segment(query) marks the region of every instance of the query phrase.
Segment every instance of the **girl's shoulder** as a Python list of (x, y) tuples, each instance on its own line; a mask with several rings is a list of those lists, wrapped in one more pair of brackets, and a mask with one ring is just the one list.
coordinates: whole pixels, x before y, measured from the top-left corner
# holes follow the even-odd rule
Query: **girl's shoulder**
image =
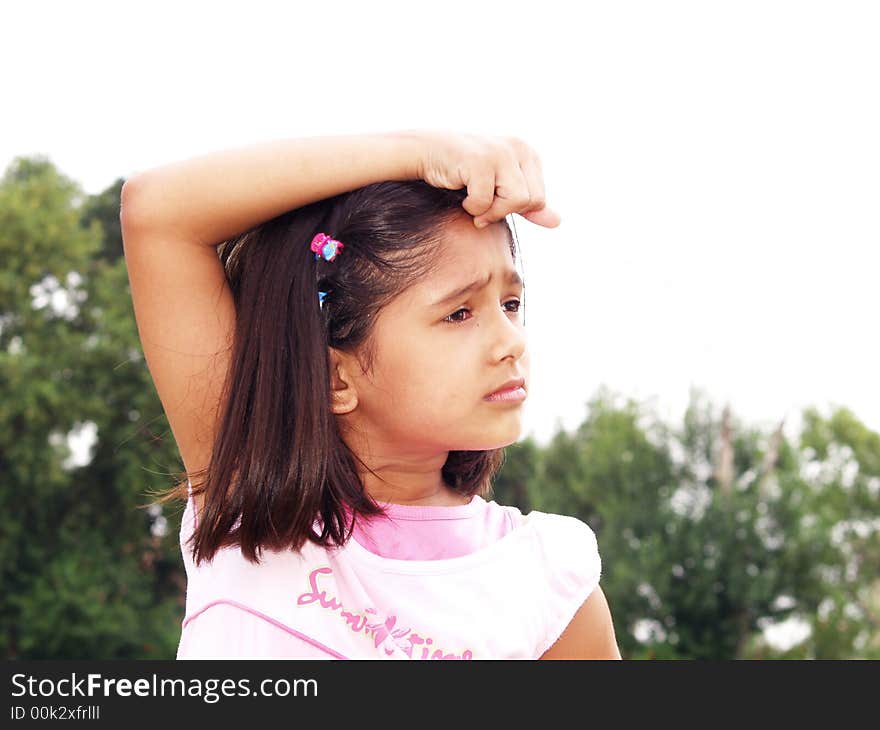
[(534, 510), (524, 513), (518, 508), (514, 506), (502, 506), (514, 528), (530, 525), (540, 537), (543, 543), (560, 550), (598, 550), (598, 545), (596, 536), (589, 524), (577, 517), (563, 514), (546, 512)]
[(563, 551), (590, 552), (598, 552), (598, 543), (595, 533), (586, 522), (575, 516), (537, 511), (533, 511), (524, 517), (534, 524), (536, 531), (540, 536), (543, 543), (555, 550)]

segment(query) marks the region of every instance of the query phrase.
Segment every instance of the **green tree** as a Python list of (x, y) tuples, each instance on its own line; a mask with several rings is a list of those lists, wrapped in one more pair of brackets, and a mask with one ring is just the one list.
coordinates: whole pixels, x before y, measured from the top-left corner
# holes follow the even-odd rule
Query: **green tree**
[(836, 407), (828, 418), (823, 418), (815, 408), (805, 410), (800, 442), (802, 459), (797, 474), (804, 503), (800, 529), (794, 534), (805, 550), (809, 547), (815, 554), (815, 568), (822, 578), (822, 590), (812, 595), (803, 613), (811, 628), (809, 638), (786, 655), (799, 658), (880, 658), (880, 435), (870, 430), (846, 407)]
[[(588, 416), (574, 434), (558, 433), (540, 458), (536, 507), (579, 516), (596, 530), (603, 561), (602, 587), (608, 597), (622, 654), (631, 658), (857, 657), (877, 655), (878, 520), (877, 437), (845, 411), (839, 411), (828, 421), (808, 414), (801, 452), (785, 440), (781, 425), (770, 435), (738, 424), (727, 407), (719, 417), (700, 393), (694, 392), (679, 431), (665, 426), (647, 409), (630, 400), (620, 405), (604, 387), (589, 403)], [(763, 637), (766, 628), (793, 617), (812, 625), (811, 637), (788, 651), (774, 650)], [(810, 450), (831, 455), (820, 484), (803, 479), (804, 462), (812, 456)]]
[[(101, 207), (43, 157), (15, 159), (0, 182), (0, 255), (5, 263), (0, 276), (0, 449), (3, 597), (0, 601), (0, 637), (6, 658), (171, 658), (182, 616), (180, 566), (174, 527), (141, 509), (151, 485), (168, 483), (166, 471), (178, 459), (163, 414), (141, 356), (124, 267), (118, 228), (103, 226), (110, 217), (96, 213)], [(84, 428), (97, 436), (87, 465), (71, 464), (67, 435)], [(96, 197), (100, 202), (113, 198), (113, 190)]]

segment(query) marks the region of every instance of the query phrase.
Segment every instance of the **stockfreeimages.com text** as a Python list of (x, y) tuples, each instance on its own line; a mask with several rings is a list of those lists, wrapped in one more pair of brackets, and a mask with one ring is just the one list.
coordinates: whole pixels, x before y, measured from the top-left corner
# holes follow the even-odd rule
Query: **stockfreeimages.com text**
[(260, 681), (255, 689), (251, 688), (249, 679), (185, 679), (152, 676), (150, 680), (144, 677), (133, 680), (125, 678), (105, 678), (100, 674), (90, 674), (79, 678), (76, 673), (58, 680), (39, 678), (19, 673), (12, 676), (13, 697), (83, 697), (104, 696), (128, 697), (133, 695), (141, 697), (201, 697), (207, 703), (215, 703), (222, 697), (236, 697), (251, 696), (258, 697), (317, 696), (318, 691), (316, 679), (265, 679)]

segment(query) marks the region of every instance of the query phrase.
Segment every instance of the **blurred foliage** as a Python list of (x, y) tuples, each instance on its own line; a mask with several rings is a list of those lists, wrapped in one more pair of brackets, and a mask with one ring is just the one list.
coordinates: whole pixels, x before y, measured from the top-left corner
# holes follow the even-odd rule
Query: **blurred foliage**
[[(680, 428), (664, 424), (645, 406), (602, 389), (588, 402), (584, 421), (573, 433), (559, 430), (545, 447), (528, 438), (508, 448), (490, 499), (517, 507), (578, 516), (596, 531), (603, 564), (602, 587), (608, 598), (621, 651), (626, 658), (880, 658), (880, 438), (843, 407), (826, 417), (807, 409), (798, 443), (742, 425), (695, 390)], [(15, 159), (0, 182), (0, 496), (2, 595), (0, 599), (0, 640), (5, 658), (54, 659), (173, 658), (184, 610), (185, 578), (177, 539), (182, 508), (144, 511), (151, 490), (167, 487), (182, 465), (140, 349), (124, 263), (118, 215), (122, 179), (98, 195), (87, 196), (43, 157)], [(98, 435), (87, 465), (70, 465), (66, 435), (92, 423)], [(785, 620), (797, 620), (805, 637), (785, 650), (772, 648), (766, 633)]]
[[(4, 657), (28, 659), (61, 658), (169, 658), (175, 653), (184, 586), (173, 528), (164, 539), (151, 533), (155, 518), (137, 506), (147, 503), (147, 489), (168, 485), (167, 471), (179, 468), (179, 457), (140, 351), (117, 223), (121, 180), (99, 196), (88, 197), (43, 157), (15, 159), (0, 182), (0, 399), (0, 562), (3, 589), (0, 601), (0, 638)], [(66, 434), (93, 423), (98, 435), (88, 465), (70, 467)]]

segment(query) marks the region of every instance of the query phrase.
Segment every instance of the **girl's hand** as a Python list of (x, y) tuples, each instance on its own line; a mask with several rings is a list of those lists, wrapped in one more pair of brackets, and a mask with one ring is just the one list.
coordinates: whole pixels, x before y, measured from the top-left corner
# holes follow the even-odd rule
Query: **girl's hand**
[(467, 188), (468, 195), (461, 205), (474, 219), (475, 225), (480, 228), (503, 219), (510, 213), (517, 213), (538, 225), (553, 228), (561, 223), (560, 215), (546, 206), (544, 185), (540, 161), (536, 153), (523, 141), (515, 137), (490, 137), (467, 134), (424, 131), (409, 132), (419, 138), (421, 151), (416, 172), (419, 178), (436, 187), (451, 189)]

